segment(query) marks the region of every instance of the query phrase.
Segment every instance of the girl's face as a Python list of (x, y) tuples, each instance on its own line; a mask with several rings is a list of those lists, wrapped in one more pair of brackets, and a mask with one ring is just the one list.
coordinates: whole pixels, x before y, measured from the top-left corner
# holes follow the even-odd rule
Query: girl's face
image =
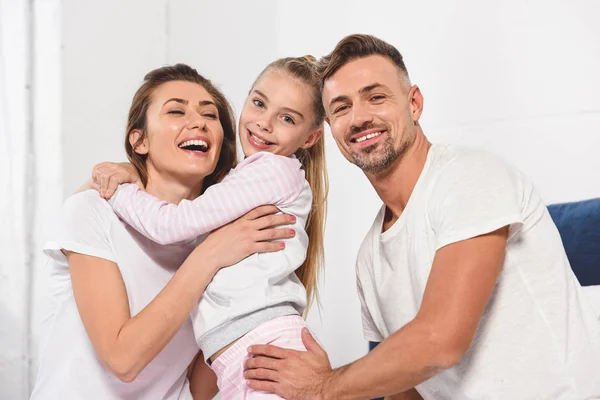
[(246, 101), (240, 117), (239, 128), (240, 141), (245, 156), (249, 156), (259, 151), (265, 151), (284, 156), (289, 156), (295, 153), (298, 149), (311, 147), (322, 136), (322, 129), (314, 127), (315, 116), (313, 110), (310, 90), (305, 84), (282, 71), (269, 70), (260, 77), (252, 89)]

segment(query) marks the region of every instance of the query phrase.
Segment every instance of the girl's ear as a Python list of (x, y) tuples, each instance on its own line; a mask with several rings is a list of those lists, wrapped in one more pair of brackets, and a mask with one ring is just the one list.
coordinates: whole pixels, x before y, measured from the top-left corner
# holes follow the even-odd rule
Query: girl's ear
[(323, 129), (324, 128), (320, 127), (316, 129), (307, 137), (307, 138), (305, 142), (301, 145), (301, 148), (306, 149), (310, 148), (311, 147), (322, 137), (323, 133)]

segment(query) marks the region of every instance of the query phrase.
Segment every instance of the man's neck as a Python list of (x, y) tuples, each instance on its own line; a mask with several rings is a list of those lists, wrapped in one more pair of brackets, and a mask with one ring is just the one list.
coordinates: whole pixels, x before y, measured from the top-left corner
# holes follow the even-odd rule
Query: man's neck
[(150, 194), (160, 199), (177, 205), (183, 199), (192, 200), (198, 197), (201, 193), (203, 181), (187, 183), (180, 180), (174, 177), (166, 176), (163, 174), (156, 173), (156, 171), (149, 170), (149, 178), (145, 190)]
[(386, 216), (386, 220), (393, 223), (403, 212), (407, 204), (426, 163), (427, 157), (431, 144), (420, 130), (411, 147), (394, 164), (384, 171), (378, 174), (373, 175), (367, 174), (367, 177), (381, 199), (387, 205)]

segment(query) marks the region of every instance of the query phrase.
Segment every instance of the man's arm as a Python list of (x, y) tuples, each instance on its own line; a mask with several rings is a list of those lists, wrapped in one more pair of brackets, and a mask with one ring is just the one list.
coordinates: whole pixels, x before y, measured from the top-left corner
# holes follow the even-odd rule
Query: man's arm
[(418, 393), (416, 389), (412, 389), (405, 392), (390, 396), (386, 396), (384, 400), (423, 400), (423, 397)]
[(351, 364), (332, 371), (326, 355), (308, 334), (303, 336), (309, 352), (299, 352), (268, 346), (252, 346), (250, 353), (255, 356), (246, 362), (246, 376), (252, 389), (269, 391), (290, 399), (367, 399), (378, 396), (388, 396), (408, 391), (438, 373), (457, 364), (469, 348), (502, 266), (508, 233), (508, 226), (494, 232), (451, 244), (439, 249), (436, 253), (420, 309), (415, 319), (389, 337), (364, 357)]

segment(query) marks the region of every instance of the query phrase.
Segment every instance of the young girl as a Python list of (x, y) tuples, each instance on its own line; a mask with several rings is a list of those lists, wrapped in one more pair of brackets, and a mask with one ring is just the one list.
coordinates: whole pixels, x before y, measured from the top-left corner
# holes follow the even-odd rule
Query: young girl
[[(217, 376), (222, 399), (278, 398), (277, 396), (253, 391), (246, 386), (243, 376), (243, 365), (249, 345), (267, 343), (298, 350), (305, 350), (301, 340), (301, 330), (306, 325), (301, 316), (316, 296), (316, 280), (323, 257), (323, 234), (327, 181), (322, 134), (325, 113), (321, 102), (317, 73), (312, 58), (281, 58), (267, 66), (254, 83), (244, 106), (239, 124), (241, 146), (246, 157), (222, 182), (212, 186), (194, 201), (184, 200), (176, 205), (159, 200), (132, 184), (121, 185), (109, 201), (116, 213), (141, 234), (160, 244), (171, 244), (196, 238), (232, 221), (258, 206), (272, 204), (285, 213), (294, 215), (296, 236), (285, 241), (285, 250), (275, 253), (258, 253), (216, 274), (192, 315), (195, 339)], [(180, 150), (201, 157), (212, 147), (209, 139), (201, 135), (179, 144)], [(186, 114), (175, 106), (169, 112), (184, 119)], [(131, 177), (119, 180), (131, 181)]]

